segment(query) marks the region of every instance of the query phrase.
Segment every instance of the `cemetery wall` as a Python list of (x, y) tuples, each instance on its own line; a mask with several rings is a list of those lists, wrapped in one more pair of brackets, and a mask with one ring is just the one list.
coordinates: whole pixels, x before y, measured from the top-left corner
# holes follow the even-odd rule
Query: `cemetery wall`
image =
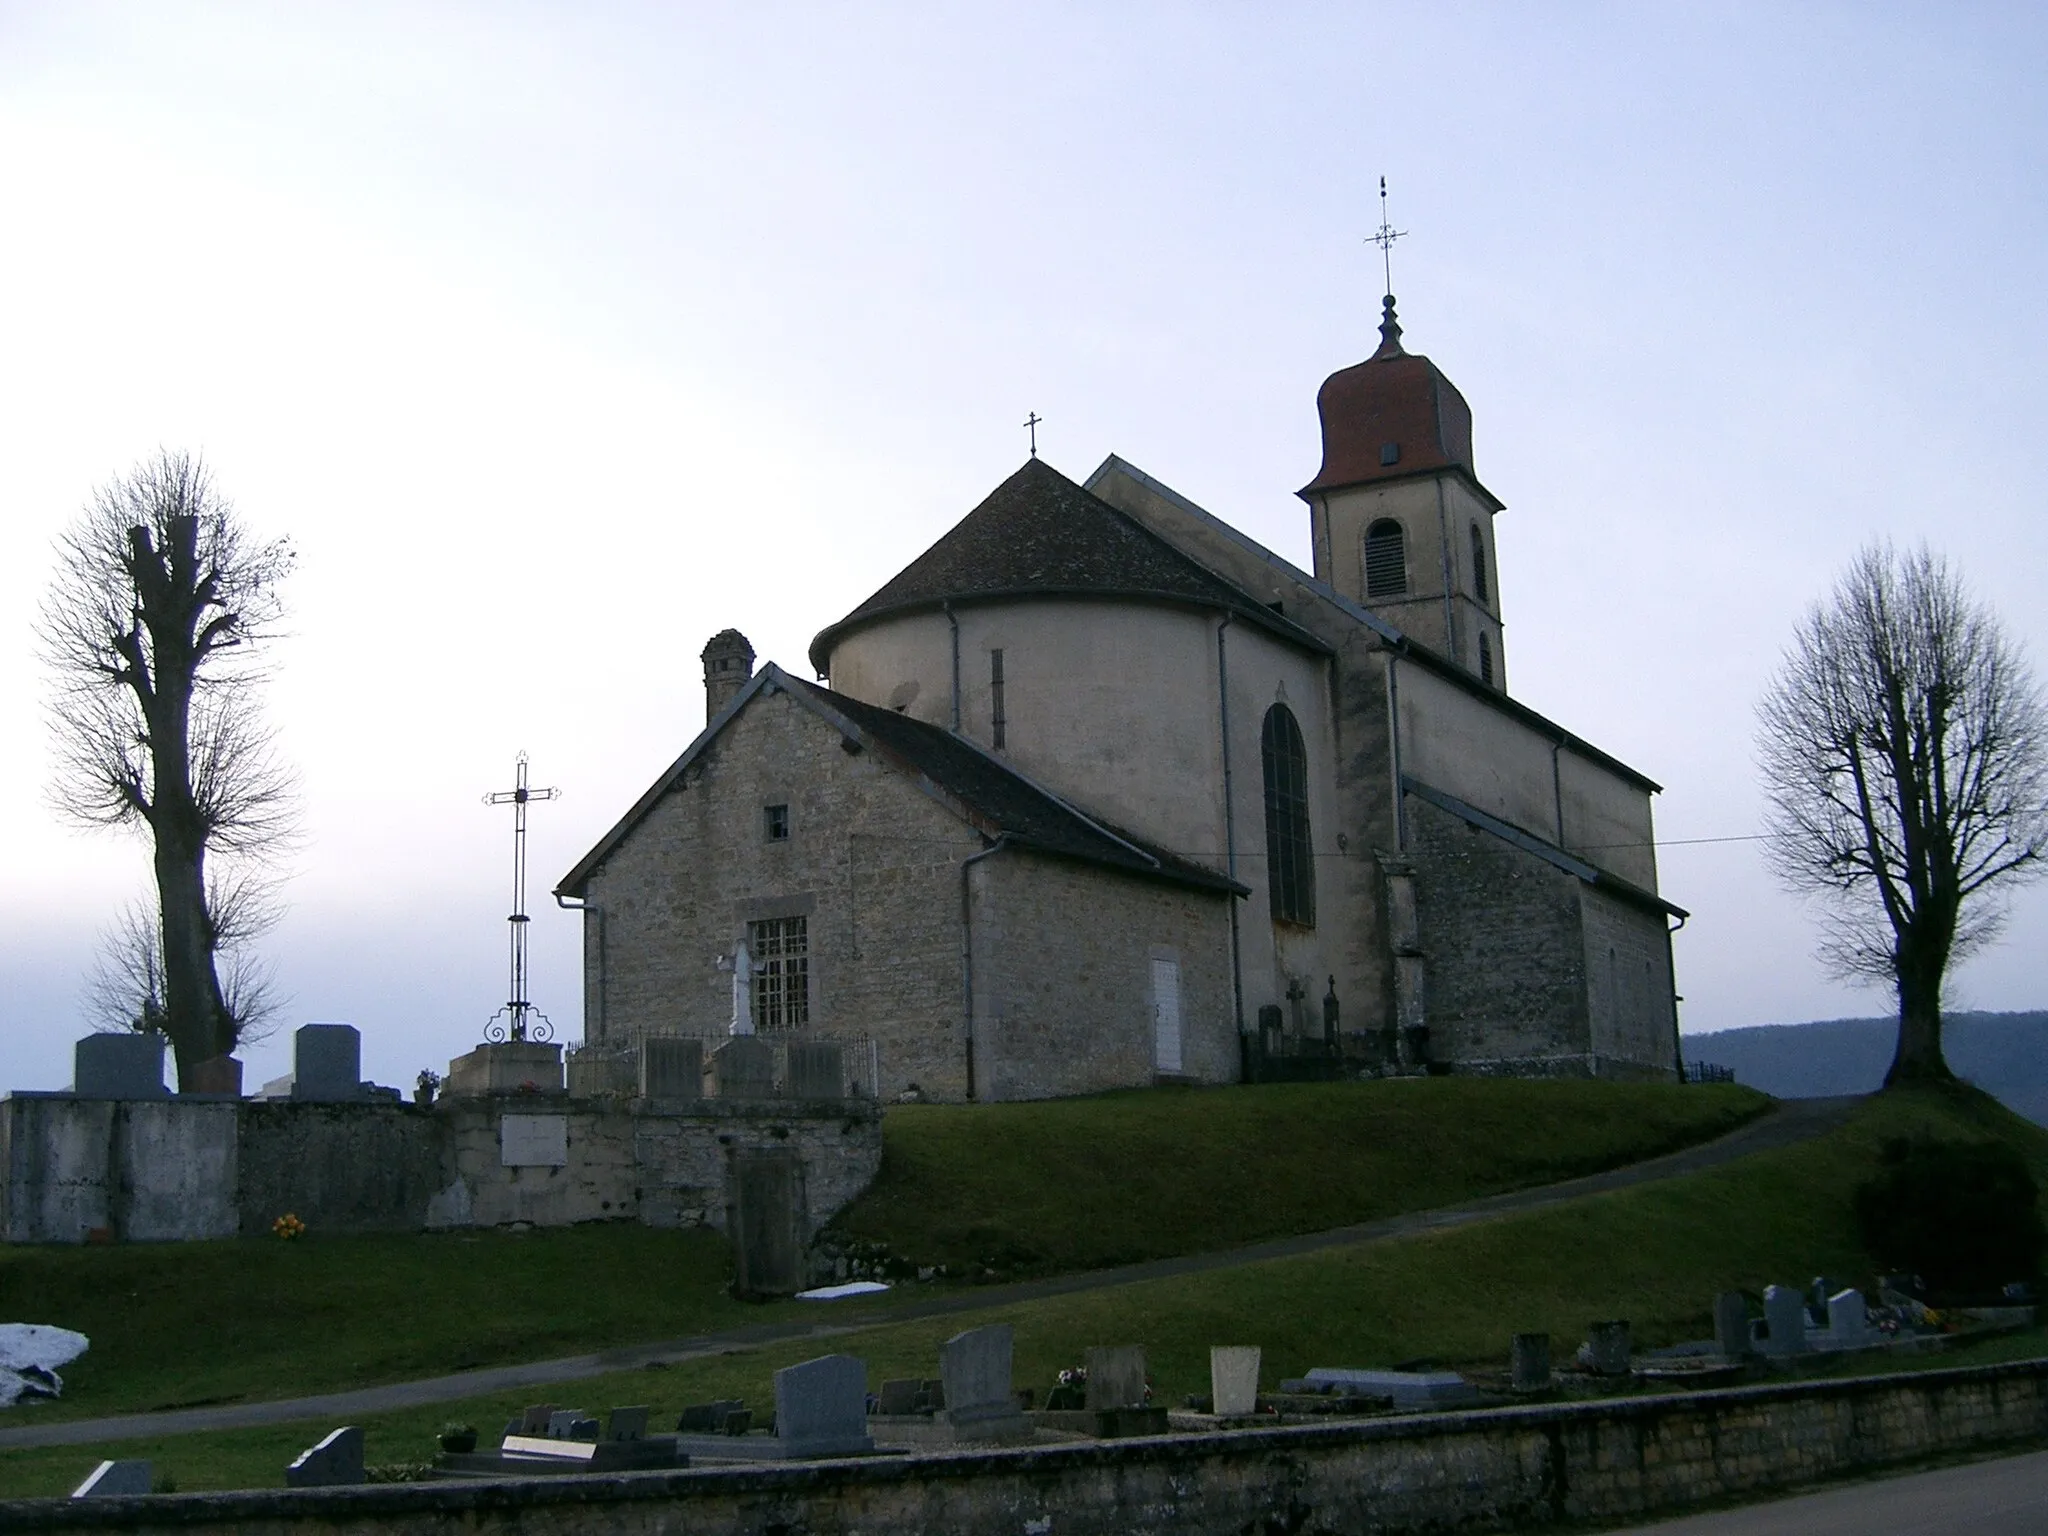
[(895, 1458), (467, 1484), (432, 1484), (0, 1503), (0, 1527), (87, 1531), (222, 1533), (392, 1532), (410, 1536), (513, 1527), (540, 1536), (594, 1529), (651, 1536), (686, 1528), (697, 1536), (842, 1536), (883, 1530), (908, 1536), (1141, 1536), (1152, 1531), (1230, 1536), (1250, 1529), (1401, 1533), (1503, 1530), (1566, 1523), (1630, 1521), (1682, 1511), (1706, 1500), (1774, 1493), (1945, 1454), (2032, 1448), (2048, 1430), (2048, 1360), (2003, 1365), (1688, 1394), (1289, 1428)]
[[(390, 1103), (85, 1099), (59, 1094), (16, 1094), (0, 1100), (0, 1241), (79, 1243), (99, 1232), (113, 1240), (159, 1241), (261, 1235), (287, 1211), (321, 1232), (412, 1231), (433, 1227), (637, 1219), (654, 1226), (725, 1225), (729, 1166), (735, 1154), (754, 1148), (793, 1151), (804, 1167), (805, 1232), (814, 1232), (872, 1181), (881, 1160), (881, 1107), (871, 1100), (801, 1108), (785, 1100), (701, 1100), (684, 1109), (628, 1099), (574, 1100), (555, 1094), (446, 1099), (433, 1109)], [(506, 1118), (562, 1122), (560, 1161), (522, 1162), (505, 1133)]]
[(1177, 963), (1183, 1060), (1179, 1075), (1205, 1082), (1235, 1083), (1241, 1070), (1229, 971), (1228, 897), (1105, 873), (1095, 868), (1012, 850), (975, 868), (974, 936), (976, 944), (976, 1053), (981, 1097), (1008, 1100), (1091, 1093), (1151, 1081), (1154, 1073), (1154, 959)]

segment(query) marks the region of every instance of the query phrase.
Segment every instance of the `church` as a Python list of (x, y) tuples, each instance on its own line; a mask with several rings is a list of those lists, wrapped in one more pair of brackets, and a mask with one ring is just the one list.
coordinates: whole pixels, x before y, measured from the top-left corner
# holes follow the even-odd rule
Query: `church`
[(1671, 927), (1686, 915), (1658, 892), (1650, 778), (1514, 699), (1493, 525), (1504, 505), (1476, 475), (1470, 407), (1429, 358), (1408, 352), (1389, 296), (1377, 351), (1321, 386), (1322, 464), (1304, 488), (1315, 569), (1305, 572), (1114, 454), (1080, 484), (1033, 456), (881, 589), (816, 634), (807, 678), (765, 662), (730, 629), (704, 647), (707, 726), (560, 883), (557, 897), (584, 912), (585, 1041), (623, 1045), (651, 1035), (720, 1036), (741, 1011), (763, 1035), (871, 1041), (879, 1092), (953, 1101), (1052, 1097), (1158, 1083), (1431, 1072), (1670, 1080), (1679, 1070)]

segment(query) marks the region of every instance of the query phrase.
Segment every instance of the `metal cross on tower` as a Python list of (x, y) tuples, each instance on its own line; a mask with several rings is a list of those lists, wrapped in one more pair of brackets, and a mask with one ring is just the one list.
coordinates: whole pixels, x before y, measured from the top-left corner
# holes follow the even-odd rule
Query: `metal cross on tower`
[(1035, 428), (1040, 424), (1045, 420), (1034, 411), (1029, 414), (1025, 423), (1030, 434), (1030, 453), (1033, 458), (1037, 458), (1036, 437)]
[(1379, 179), (1379, 195), (1381, 203), (1382, 219), (1380, 225), (1368, 241), (1381, 249), (1383, 256), (1384, 291), (1390, 303), (1392, 296), (1391, 269), (1391, 249), (1398, 239), (1404, 237), (1407, 232), (1394, 230), (1388, 219), (1386, 178), (1382, 175)]
[(527, 1000), (527, 926), (530, 920), (525, 912), (527, 808), (530, 801), (559, 799), (561, 792), (558, 788), (530, 789), (528, 783), (528, 756), (523, 750), (517, 755), (515, 787), (508, 791), (491, 792), (483, 798), (486, 805), (511, 804), (515, 807), (513, 912), (508, 920), (510, 927), (510, 970), (508, 1002), (485, 1024), (485, 1038), (491, 1042), (546, 1041), (554, 1035), (551, 1021)]

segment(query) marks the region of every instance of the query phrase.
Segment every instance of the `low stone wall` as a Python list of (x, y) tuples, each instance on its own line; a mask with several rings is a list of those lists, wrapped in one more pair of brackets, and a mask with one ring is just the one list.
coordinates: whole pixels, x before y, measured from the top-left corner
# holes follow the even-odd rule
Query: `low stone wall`
[[(286, 1211), (325, 1233), (625, 1219), (659, 1226), (726, 1225), (733, 1157), (757, 1150), (787, 1151), (801, 1162), (805, 1241), (874, 1179), (881, 1156), (881, 1110), (874, 1101), (698, 1100), (685, 1103), (541, 1093), (450, 1098), (431, 1108), (380, 1101), (334, 1103), (182, 1098), (116, 1101), (57, 1094), (14, 1094), (0, 1103), (0, 1241), (79, 1243), (94, 1238), (163, 1241), (259, 1235)], [(506, 1152), (506, 1119), (560, 1123), (557, 1161), (520, 1163)]]
[(1283, 1429), (904, 1458), (547, 1480), (0, 1503), (0, 1529), (221, 1532), (241, 1536), (373, 1530), (419, 1536), (496, 1531), (718, 1536), (1141, 1536), (1238, 1536), (1245, 1532), (1407, 1533), (1498, 1530), (1667, 1515), (1712, 1498), (1779, 1491), (1947, 1453), (2032, 1448), (2048, 1433), (2048, 1360), (1870, 1378)]

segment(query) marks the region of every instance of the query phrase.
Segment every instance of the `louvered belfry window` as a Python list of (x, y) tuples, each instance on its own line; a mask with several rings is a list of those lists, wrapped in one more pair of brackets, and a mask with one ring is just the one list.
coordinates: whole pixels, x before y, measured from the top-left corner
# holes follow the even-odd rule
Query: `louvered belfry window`
[(1266, 714), (1262, 730), (1262, 758), (1270, 904), (1273, 918), (1313, 927), (1315, 920), (1313, 855), (1311, 844), (1307, 786), (1307, 758), (1302, 736), (1290, 709), (1277, 703)]
[(807, 919), (801, 915), (748, 923), (753, 966), (753, 999), (756, 1027), (763, 1031), (796, 1030), (809, 1024)]
[(1390, 519), (1382, 519), (1370, 524), (1365, 539), (1366, 595), (1368, 599), (1404, 595), (1408, 590), (1404, 531), (1400, 522)]
[(1470, 525), (1474, 595), (1481, 604), (1489, 604), (1490, 599), (1484, 538), (1479, 525), (1475, 522)]

